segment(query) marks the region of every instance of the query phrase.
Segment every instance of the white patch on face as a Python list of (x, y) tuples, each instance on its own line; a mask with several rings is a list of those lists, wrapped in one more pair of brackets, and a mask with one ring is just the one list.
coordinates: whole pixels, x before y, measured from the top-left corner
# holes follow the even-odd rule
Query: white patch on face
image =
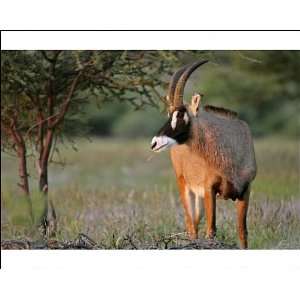
[(156, 152), (160, 152), (169, 148), (172, 146), (177, 144), (176, 140), (173, 139), (169, 137), (165, 136), (160, 136), (156, 137), (156, 136), (152, 139), (151, 144), (152, 151)]
[(178, 111), (175, 111), (172, 116), (171, 125), (172, 129), (175, 130), (177, 122), (177, 119)]
[(188, 114), (185, 112), (184, 114), (184, 118), (183, 118), (186, 124), (188, 124), (189, 120)]

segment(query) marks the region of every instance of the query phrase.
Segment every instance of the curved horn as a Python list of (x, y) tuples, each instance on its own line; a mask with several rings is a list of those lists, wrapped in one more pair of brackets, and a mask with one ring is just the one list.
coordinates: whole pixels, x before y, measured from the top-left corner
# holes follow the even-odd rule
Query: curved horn
[(185, 70), (190, 64), (187, 64), (175, 72), (172, 77), (169, 84), (167, 96), (168, 101), (170, 106), (173, 106), (174, 94), (176, 88), (177, 82)]
[(184, 88), (187, 81), (191, 74), (200, 66), (208, 62), (208, 60), (203, 60), (205, 61), (199, 61), (192, 64), (183, 72), (179, 80), (178, 80), (174, 94), (173, 101), (175, 107), (178, 107), (182, 105), (183, 103), (183, 98)]

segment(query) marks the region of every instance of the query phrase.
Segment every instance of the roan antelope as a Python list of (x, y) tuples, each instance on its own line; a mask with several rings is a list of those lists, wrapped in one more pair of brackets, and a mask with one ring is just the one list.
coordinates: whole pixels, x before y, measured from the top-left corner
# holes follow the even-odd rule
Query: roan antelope
[(256, 163), (252, 137), (248, 125), (237, 117), (237, 113), (229, 110), (208, 105), (201, 106), (201, 95), (196, 94), (192, 97), (190, 105), (183, 104), (183, 95), (185, 85), (192, 72), (208, 61), (202, 61), (187, 65), (177, 71), (173, 76), (170, 83), (167, 98), (169, 105), (169, 119), (152, 140), (151, 147), (153, 151), (158, 152), (170, 148), (172, 164), (176, 175), (181, 200), (184, 208), (186, 228), (190, 239), (196, 239), (198, 235), (198, 226), (200, 219), (200, 205), (203, 200), (206, 218), (206, 238), (214, 238), (216, 231), (216, 196), (226, 199), (236, 200), (237, 218), (237, 225), (241, 248), (247, 248), (247, 225), (246, 221), (250, 190), (250, 184), (256, 176)]

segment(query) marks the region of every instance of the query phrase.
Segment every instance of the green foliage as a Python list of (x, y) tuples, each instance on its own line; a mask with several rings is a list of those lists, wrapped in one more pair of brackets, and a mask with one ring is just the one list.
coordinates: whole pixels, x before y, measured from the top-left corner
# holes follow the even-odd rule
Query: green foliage
[[(23, 134), (33, 127), (29, 134), (33, 136), (37, 134), (37, 117), (40, 113), (48, 122), (49, 118), (53, 123), (60, 117), (66, 117), (72, 125), (67, 127), (74, 129), (74, 120), (84, 119), (80, 117), (87, 103), (93, 102), (102, 107), (104, 103), (114, 101), (128, 101), (137, 109), (145, 105), (158, 106), (157, 101), (160, 96), (160, 89), (166, 87), (166, 83), (163, 77), (172, 71), (178, 59), (175, 51), (123, 51), (4, 51), (0, 54), (2, 58), (1, 65), (1, 120), (7, 123), (13, 115), (18, 119), (18, 128)], [(59, 130), (55, 134), (62, 133), (63, 122), (61, 122)], [(91, 125), (102, 126), (95, 124), (95, 118), (91, 117)], [(49, 108), (50, 99), (53, 107)]]

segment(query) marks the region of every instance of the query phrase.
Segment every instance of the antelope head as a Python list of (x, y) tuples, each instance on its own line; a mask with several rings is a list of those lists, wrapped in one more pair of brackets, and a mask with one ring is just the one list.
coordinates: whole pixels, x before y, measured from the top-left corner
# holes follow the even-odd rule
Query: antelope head
[(167, 98), (169, 105), (168, 113), (169, 117), (168, 121), (167, 121), (153, 138), (151, 144), (151, 149), (155, 152), (159, 152), (167, 149), (175, 145), (185, 143), (188, 139), (190, 135), (191, 118), (196, 116), (200, 105), (202, 95), (198, 94), (193, 95), (190, 105), (184, 104), (183, 99), (184, 88), (187, 81), (191, 74), (200, 66), (206, 63), (208, 61), (200, 61), (183, 67), (174, 74), (170, 82), (168, 92)]

